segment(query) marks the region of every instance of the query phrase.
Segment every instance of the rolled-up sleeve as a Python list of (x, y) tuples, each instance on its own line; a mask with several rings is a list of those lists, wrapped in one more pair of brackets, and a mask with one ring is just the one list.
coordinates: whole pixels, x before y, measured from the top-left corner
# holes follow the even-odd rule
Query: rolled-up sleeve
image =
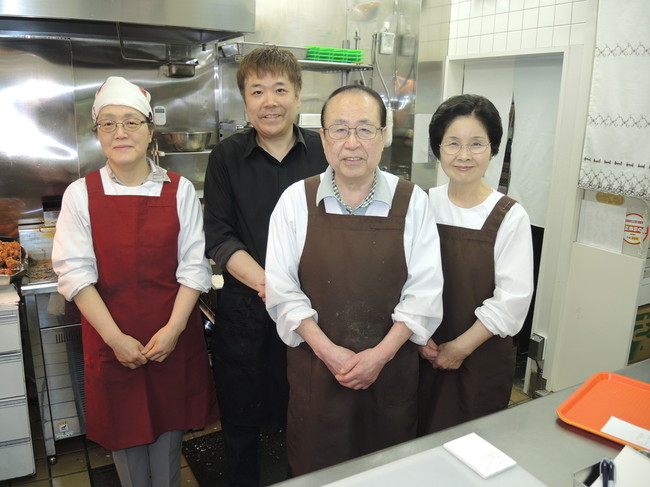
[(179, 217), (180, 229), (178, 239), (178, 265), (176, 273), (176, 277), (179, 284), (205, 293), (210, 289), (212, 270), (205, 256), (205, 235), (203, 229), (203, 219), (200, 204), (194, 188), (191, 182), (185, 178), (181, 178), (177, 194), (177, 212)]
[(495, 288), (493, 296), (486, 300), (475, 311), (476, 316), (491, 333), (503, 337), (515, 335), (521, 328), (528, 312), (534, 288), (533, 273), (533, 258), (532, 237), (529, 217), (521, 205), (515, 204), (506, 215), (498, 231), (495, 246), (494, 256), (495, 260)]
[(237, 220), (235, 198), (228, 174), (228, 169), (226, 165), (227, 154), (225, 153), (224, 144), (218, 144), (210, 154), (204, 182), (204, 223), (206, 238), (206, 255), (214, 260), (223, 270), (232, 255), (239, 250), (248, 250), (245, 244), (241, 241), (236, 225)]
[(88, 196), (85, 181), (83, 177), (69, 185), (63, 196), (61, 210), (57, 219), (56, 230), (53, 242), (52, 255), (52, 267), (58, 278), (58, 292), (70, 301), (85, 287), (96, 284), (98, 276), (92, 237), (92, 232), (88, 207)]
[(440, 243), (436, 223), (430, 211), (427, 195), (418, 187), (414, 187), (406, 217), (404, 237), (404, 249), (408, 272), (407, 279), (403, 287), (400, 300), (393, 313), (392, 318), (394, 322), (403, 322), (413, 333), (410, 340), (419, 345), (424, 345), (441, 323), (443, 311), (442, 298), (443, 278), (440, 255)]
[(276, 322), (278, 334), (285, 344), (292, 347), (297, 346), (304, 341), (296, 331), (303, 320), (311, 317), (318, 321), (318, 314), (311, 306), (311, 302), (301, 289), (298, 274), (298, 268), (306, 233), (307, 208), (305, 198), (304, 183), (301, 181), (289, 187), (282, 195), (272, 214), (270, 221), (265, 270), (266, 274), (266, 306), (270, 316)]

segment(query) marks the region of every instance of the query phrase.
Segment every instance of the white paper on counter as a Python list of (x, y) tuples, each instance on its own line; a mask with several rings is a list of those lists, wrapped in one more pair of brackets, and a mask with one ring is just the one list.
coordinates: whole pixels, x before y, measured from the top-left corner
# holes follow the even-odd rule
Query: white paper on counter
[(616, 417), (612, 416), (601, 429), (602, 432), (615, 437), (632, 444), (637, 445), (647, 450), (650, 450), (650, 430), (638, 426)]
[[(650, 476), (650, 459), (638, 451), (631, 447), (626, 445), (613, 461), (615, 466), (615, 474), (614, 478), (616, 487), (647, 487)], [(594, 487), (599, 487), (603, 484), (599, 476), (593, 484), (590, 484)]]
[(475, 433), (471, 433), (467, 435), (443, 444), (443, 447), (484, 478), (489, 478), (516, 465), (515, 461), (507, 455), (487, 441)]

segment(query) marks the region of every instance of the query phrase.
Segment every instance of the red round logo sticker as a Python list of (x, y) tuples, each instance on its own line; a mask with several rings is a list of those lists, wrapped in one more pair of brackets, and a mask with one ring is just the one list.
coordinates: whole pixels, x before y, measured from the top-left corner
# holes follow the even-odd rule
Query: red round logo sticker
[(634, 245), (640, 245), (648, 236), (648, 227), (646, 226), (644, 217), (637, 213), (628, 213), (626, 216), (624, 234), (624, 241), (629, 244)]

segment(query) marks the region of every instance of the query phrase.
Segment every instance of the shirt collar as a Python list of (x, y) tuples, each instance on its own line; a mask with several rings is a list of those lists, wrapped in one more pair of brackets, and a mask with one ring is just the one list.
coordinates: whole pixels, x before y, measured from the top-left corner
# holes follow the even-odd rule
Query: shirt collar
[[(247, 142), (245, 151), (244, 156), (246, 158), (250, 156), (255, 149), (263, 150), (257, 142), (257, 132), (252, 126), (249, 131), (249, 137)], [(298, 126), (295, 123), (293, 126), (293, 133), (295, 136), (296, 141), (294, 145), (301, 144), (306, 148), (306, 144), (302, 133)]]
[[(370, 204), (376, 201), (382, 202), (391, 207), (392, 201), (392, 194), (387, 179), (379, 168), (375, 168), (375, 172), (376, 184), (374, 194), (370, 201)], [(335, 189), (332, 183), (332, 176), (334, 172), (331, 166), (328, 166), (322, 178), (317, 191), (316, 200), (317, 206), (324, 198), (331, 197), (336, 199)]]
[[(150, 171), (148, 175), (145, 179), (141, 184), (145, 184), (147, 182), (170, 182), (171, 180), (167, 174), (166, 170), (155, 164), (153, 162), (151, 159), (146, 159), (150, 167)], [(124, 185), (115, 174), (107, 160), (106, 167), (107, 173), (111, 180), (117, 184)]]

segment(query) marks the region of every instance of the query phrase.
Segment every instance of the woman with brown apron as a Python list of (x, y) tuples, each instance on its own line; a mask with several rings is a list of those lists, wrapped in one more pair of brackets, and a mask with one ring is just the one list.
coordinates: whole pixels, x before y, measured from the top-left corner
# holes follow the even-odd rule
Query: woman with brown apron
[(336, 90), (323, 107), (321, 136), (330, 167), (323, 174), (292, 185), (284, 192), (271, 218), (266, 265), (267, 307), (283, 341), (290, 346), (287, 356), (290, 391), (287, 427), (288, 457), (292, 475), (302, 475), (416, 437), (418, 356), (417, 345), (424, 345), (440, 322), (442, 281), (435, 224), (429, 216), (426, 194), (413, 184), (378, 169), (385, 133), (385, 106), (375, 91), (357, 85)]
[(54, 241), (52, 259), (60, 294), (76, 303), (82, 314), (87, 437), (112, 452), (122, 486), (179, 486), (182, 435), (184, 430), (204, 427), (218, 419), (215, 394), (197, 301), (200, 293), (209, 290), (211, 270), (204, 256), (204, 241), (200, 206), (191, 183), (177, 174), (166, 171), (147, 159), (146, 152), (153, 135), (152, 114), (148, 92), (122, 78), (110, 76), (97, 92), (92, 110), (94, 126), (107, 161), (105, 166), (72, 183), (65, 192)]
[(512, 338), (520, 329), (527, 313), (533, 290), (532, 240), (529, 219), (523, 207), (489, 187), (483, 178), (492, 157), (497, 154), (502, 135), (501, 119), (497, 110), (489, 100), (477, 95), (460, 95), (449, 99), (441, 105), (433, 116), (429, 129), (432, 148), (450, 182), (429, 191), (430, 206), (439, 230), (444, 280), (443, 302), (444, 312), (443, 321), (425, 347), (420, 347), (420, 362), (418, 418), (418, 435), (425, 435), (506, 408), (508, 404), (514, 376), (515, 354)]

